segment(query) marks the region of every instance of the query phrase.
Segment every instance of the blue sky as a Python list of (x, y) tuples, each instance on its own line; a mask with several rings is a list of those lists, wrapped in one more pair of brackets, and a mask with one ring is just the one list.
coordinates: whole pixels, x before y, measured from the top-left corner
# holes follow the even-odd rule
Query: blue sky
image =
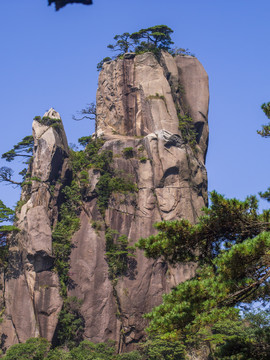
[[(262, 103), (270, 101), (270, 75), (269, 68), (270, 50), (269, 43), (270, 27), (269, 22), (270, 0), (165, 0), (94, 0), (93, 6), (69, 5), (56, 13), (53, 6), (47, 7), (47, 0), (0, 0), (0, 28), (1, 46), (0, 71), (1, 75), (0, 98), (1, 114), (0, 153), (7, 151), (23, 137), (31, 133), (32, 118), (37, 115), (41, 115), (52, 106), (61, 114), (69, 143), (75, 143), (79, 137), (93, 133), (94, 124), (86, 121), (76, 122), (72, 120), (72, 115), (89, 103), (95, 100), (98, 74), (95, 66), (103, 57), (112, 55), (106, 47), (111, 42), (115, 34), (130, 33), (140, 29), (159, 24), (166, 24), (174, 30), (173, 39), (176, 46), (190, 49), (202, 63), (209, 75), (210, 91), (210, 103), (209, 116), (210, 136), (207, 165), (210, 192), (214, 189), (228, 197), (236, 197), (242, 199), (246, 196), (265, 189), (269, 186), (270, 172), (268, 162), (270, 140), (261, 138), (255, 130), (268, 121), (260, 108)], [(0, 183), (0, 197), (8, 206), (13, 206), (18, 199), (20, 190)], [(0, 166), (11, 166), (16, 170), (21, 164), (9, 164), (1, 159)]]

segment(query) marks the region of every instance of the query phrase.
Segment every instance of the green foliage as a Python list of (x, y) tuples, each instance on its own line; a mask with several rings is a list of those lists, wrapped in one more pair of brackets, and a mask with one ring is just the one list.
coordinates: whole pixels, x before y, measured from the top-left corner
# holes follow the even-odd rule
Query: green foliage
[[(1, 225), (0, 228), (0, 267), (6, 266), (7, 262), (8, 252), (9, 247), (8, 240), (8, 235), (19, 230), (18, 228), (12, 225)], [(4, 222), (13, 222), (15, 213), (12, 209), (8, 208), (0, 199), (0, 224)]]
[(11, 168), (7, 167), (1, 167), (0, 170), (0, 182), (7, 182), (8, 184), (12, 184), (17, 186), (20, 185), (20, 186), (24, 183), (15, 181), (12, 179), (14, 172)]
[[(173, 43), (171, 39), (172, 29), (165, 25), (157, 25), (146, 29), (142, 29), (137, 32), (130, 34), (126, 32), (121, 35), (114, 36), (115, 44), (109, 44), (107, 47), (113, 51), (118, 52), (117, 58), (122, 58), (124, 54), (130, 51), (134, 51), (137, 55), (146, 52), (153, 52), (156, 56), (160, 56), (161, 50), (167, 51), (171, 51), (171, 46)], [(113, 59), (109, 58), (104, 58), (97, 66), (98, 71), (101, 70), (104, 63)]]
[(118, 232), (107, 227), (105, 236), (106, 242), (106, 256), (109, 268), (109, 276), (111, 280), (114, 280), (121, 276), (125, 274), (128, 268), (128, 258), (133, 257), (134, 249), (133, 247), (128, 246), (128, 238), (124, 235), (119, 236)]
[(55, 348), (51, 350), (50, 350), (48, 354), (44, 360), (72, 360), (72, 359), (68, 350), (60, 348)]
[(0, 199), (0, 223), (5, 222), (9, 222), (13, 220), (14, 212), (13, 210), (5, 206), (3, 202)]
[(43, 125), (52, 127), (58, 129), (59, 129), (63, 128), (62, 121), (61, 119), (47, 117), (47, 116), (42, 118), (38, 116), (37, 116), (33, 119), (35, 120), (39, 122), (39, 123)]
[(126, 32), (121, 35), (118, 35), (114, 36), (114, 40), (116, 41), (115, 45), (110, 44), (110, 45), (106, 46), (110, 49), (114, 51), (119, 51), (121, 55), (122, 54), (129, 52), (130, 48), (133, 48), (136, 43), (136, 41), (132, 40), (129, 33)]
[(145, 359), (142, 354), (138, 351), (134, 350), (136, 351), (128, 352), (130, 353), (125, 353), (121, 354), (116, 357), (117, 360), (143, 360)]
[(78, 347), (73, 349), (70, 353), (71, 357), (72, 360), (104, 360), (111, 360), (115, 359), (115, 351), (114, 342), (110, 341), (106, 342), (108, 343), (103, 343), (95, 344), (89, 341), (85, 340), (83, 341), (82, 341)]
[(5, 360), (41, 360), (45, 359), (46, 356), (49, 351), (50, 345), (50, 344), (46, 339), (40, 338), (30, 338), (24, 343), (16, 344), (12, 346), (8, 349), (6, 355), (2, 358)]
[[(58, 347), (49, 350), (51, 345), (46, 339), (38, 338), (30, 338), (24, 343), (14, 345), (9, 348), (6, 355), (2, 357), (5, 360), (141, 360), (146, 359), (137, 351), (133, 351), (129, 353), (120, 354), (116, 354), (115, 344), (112, 340), (105, 343), (101, 343), (95, 344), (87, 340), (81, 341), (79, 345), (68, 350), (66, 345), (64, 348)], [(71, 338), (71, 343), (73, 343), (72, 335), (70, 332), (69, 326), (74, 327), (70, 318), (66, 322), (68, 336)], [(66, 344), (70, 344), (69, 342), (65, 342)]]
[(193, 150), (195, 148), (197, 144), (196, 137), (197, 137), (197, 133), (194, 126), (193, 119), (187, 114), (183, 115), (183, 116), (179, 113), (178, 112), (179, 125), (179, 129), (181, 132), (182, 138), (185, 144), (189, 144)]
[(165, 25), (158, 25), (156, 26), (150, 27), (146, 29), (142, 29), (130, 35), (130, 38), (138, 43), (138, 44), (135, 50), (137, 52), (144, 52), (146, 51), (159, 52), (162, 50), (168, 51), (173, 43), (171, 39), (171, 35), (174, 31)]
[[(257, 133), (263, 137), (270, 137), (270, 123), (266, 124), (268, 125), (263, 125), (262, 128), (262, 130), (258, 130)], [(270, 118), (270, 102), (266, 103), (263, 103), (261, 107), (263, 111), (269, 120)]]
[[(106, 157), (105, 153), (99, 156), (99, 152), (105, 141), (101, 138), (94, 139), (91, 137), (84, 137), (79, 139), (80, 144), (86, 144), (86, 148), (82, 151), (78, 151), (78, 152), (71, 150), (70, 154), (70, 158), (72, 167), (74, 174), (75, 174), (87, 168), (92, 168), (90, 167), (98, 168), (102, 164), (100, 163), (105, 161), (104, 158)], [(108, 154), (106, 152), (107, 156), (108, 158)]]
[(96, 232), (100, 231), (102, 228), (102, 223), (98, 221), (92, 221), (91, 226), (92, 224), (92, 228), (96, 230)]
[(163, 296), (163, 303), (146, 316), (151, 320), (148, 332), (153, 337), (160, 336), (164, 339), (175, 341), (181, 341), (184, 346), (189, 347), (198, 346), (202, 343), (206, 343), (213, 347), (221, 346), (228, 338), (225, 332), (217, 332), (216, 328), (222, 329), (229, 322), (236, 324), (241, 320), (238, 305), (247, 303), (251, 304), (255, 301), (263, 301), (269, 298), (270, 294), (269, 278), (270, 274), (270, 227), (268, 210), (259, 215), (257, 211), (258, 206), (256, 198), (252, 196), (243, 201), (232, 199), (226, 199), (215, 192), (211, 192), (211, 207), (204, 209), (204, 215), (200, 218), (198, 223), (194, 225), (183, 219), (178, 221), (160, 223), (155, 226), (160, 232), (156, 235), (139, 241), (137, 246), (145, 251), (147, 257), (157, 258), (161, 257), (173, 264), (184, 262), (195, 261), (200, 265), (194, 277), (176, 286), (170, 293)]
[(139, 161), (142, 163), (146, 163), (147, 159), (148, 161), (147, 157), (143, 156), (139, 158)]
[(187, 49), (175, 47), (176, 48), (170, 49), (169, 48), (169, 52), (172, 56), (181, 55), (191, 56), (194, 57), (195, 55), (190, 52), (189, 49)]
[(185, 358), (185, 348), (182, 342), (180, 341), (176, 341), (172, 342), (167, 340), (160, 337), (157, 337), (153, 339), (149, 339), (143, 346), (143, 352), (145, 357), (144, 358), (148, 360), (184, 360)]
[(83, 302), (74, 297), (68, 297), (64, 299), (63, 306), (58, 318), (58, 326), (57, 335), (58, 345), (67, 346), (68, 348), (72, 348), (79, 344), (83, 339), (84, 324), (84, 320), (81, 314), (80, 309)]
[(85, 147), (87, 145), (91, 142), (92, 138), (91, 136), (85, 136), (78, 139), (79, 144)]
[(101, 213), (103, 214), (108, 206), (110, 197), (113, 192), (127, 193), (130, 192), (137, 192), (138, 190), (137, 185), (122, 175), (117, 175), (111, 170), (102, 174), (97, 185), (98, 206)]
[[(66, 186), (62, 189), (62, 193), (64, 200), (60, 208), (59, 220), (52, 234), (53, 240), (53, 255), (55, 256), (54, 265), (54, 270), (58, 273), (61, 289), (61, 295), (63, 298), (63, 306), (59, 316), (57, 332), (57, 338), (58, 344), (71, 348), (79, 344), (82, 339), (84, 327), (84, 321), (80, 311), (81, 302), (74, 297), (67, 297), (67, 288), (70, 282), (69, 272), (70, 266), (69, 262), (72, 246), (71, 239), (73, 235), (80, 227), (80, 221), (79, 216), (82, 204), (81, 183), (89, 175), (82, 170), (80, 174), (80, 185), (74, 175), (70, 186)], [(50, 359), (56, 358), (58, 352), (54, 351)], [(68, 358), (66, 353), (64, 352), (60, 354), (63, 359)]]
[(126, 159), (128, 159), (134, 157), (134, 151), (133, 147), (127, 147), (123, 149), (123, 154)]
[[(260, 135), (267, 138), (270, 137), (270, 123), (266, 124), (268, 125), (263, 125), (262, 128), (262, 130), (256, 132)], [(261, 107), (268, 119), (270, 119), (270, 102), (266, 103), (263, 103)], [(259, 193), (260, 197), (268, 201), (270, 201), (270, 186), (265, 192), (261, 192)]]
[(97, 71), (101, 71), (102, 68), (104, 63), (111, 61), (113, 59), (110, 57), (104, 57), (106, 58), (102, 58), (104, 59), (100, 61), (97, 65)]
[(215, 349), (215, 355), (217, 359), (224, 360), (267, 360), (270, 356), (270, 320), (269, 311), (262, 311), (256, 312), (248, 312), (244, 314), (243, 320), (237, 322), (225, 321), (221, 324), (216, 324), (213, 329), (214, 332), (221, 334), (225, 341)]
[[(72, 167), (74, 173), (80, 173), (79, 179), (82, 180), (81, 183), (88, 184), (88, 174), (84, 169), (94, 168), (100, 172), (100, 178), (96, 188), (96, 191), (98, 199), (98, 205), (100, 212), (104, 215), (105, 210), (108, 206), (110, 196), (114, 192), (120, 192), (124, 193), (137, 191), (136, 184), (129, 180), (128, 176), (117, 173), (115, 171), (111, 166), (113, 159), (113, 154), (111, 150), (100, 150), (104, 144), (104, 140), (100, 138), (93, 139), (87, 138), (87, 144), (85, 150), (76, 152), (72, 150), (70, 155)], [(130, 148), (127, 148), (128, 152), (130, 152)]]
[(259, 192), (260, 197), (268, 201), (270, 201), (270, 187), (264, 192)]
[(20, 200), (22, 199), (18, 200), (16, 204), (15, 211), (16, 212), (20, 213), (23, 205), (26, 204), (27, 201), (25, 200)]
[(89, 182), (89, 175), (87, 171), (86, 170), (82, 170), (79, 175), (79, 179), (81, 184), (88, 184)]
[[(31, 162), (33, 158), (32, 158), (34, 142), (33, 136), (31, 135), (32, 136), (27, 136), (22, 139), (23, 140), (19, 142), (15, 145), (14, 145), (12, 149), (2, 155), (2, 159), (4, 159), (9, 162), (13, 161), (14, 159), (18, 157), (22, 157), (26, 160), (22, 163), (29, 165)], [(8, 167), (1, 167), (0, 170), (0, 182), (6, 182), (10, 184), (17, 185), (21, 185), (24, 183), (22, 182), (18, 182), (13, 180), (12, 178), (14, 173), (12, 169)], [(23, 177), (23, 181), (24, 181), (27, 175), (27, 170), (25, 167), (23, 170), (18, 173)]]
[(211, 262), (223, 250), (228, 250), (235, 244), (241, 243), (246, 239), (255, 237), (264, 231), (269, 231), (269, 214), (268, 210), (258, 215), (258, 206), (257, 199), (253, 196), (247, 197), (245, 201), (240, 201), (236, 199), (227, 199), (214, 191), (210, 195), (211, 207), (203, 209), (205, 216), (201, 216), (198, 223), (194, 225), (187, 220), (183, 219), (170, 222), (164, 221), (155, 225), (159, 233), (146, 239), (140, 239), (137, 246), (145, 251), (147, 257), (157, 258), (161, 256), (166, 260), (174, 264), (179, 262), (188, 261), (200, 261), (201, 265)]
[(81, 201), (82, 200), (79, 186), (74, 179), (70, 186), (66, 186), (62, 191), (65, 198), (65, 200), (60, 208), (60, 220), (57, 224), (53, 232), (53, 253), (55, 257), (54, 265), (55, 269), (59, 275), (60, 282), (61, 288), (61, 294), (64, 298), (66, 296), (67, 286), (69, 279), (68, 273), (69, 269), (69, 258), (71, 251), (72, 246), (71, 241), (72, 235), (79, 229), (80, 225), (80, 221), (78, 217), (80, 211)]
[[(1, 158), (4, 159), (9, 162), (13, 161), (16, 157), (31, 158), (33, 153), (34, 140), (32, 135), (30, 135), (25, 137), (15, 145), (14, 145), (12, 149), (2, 155)], [(29, 162), (24, 162), (27, 163)]]

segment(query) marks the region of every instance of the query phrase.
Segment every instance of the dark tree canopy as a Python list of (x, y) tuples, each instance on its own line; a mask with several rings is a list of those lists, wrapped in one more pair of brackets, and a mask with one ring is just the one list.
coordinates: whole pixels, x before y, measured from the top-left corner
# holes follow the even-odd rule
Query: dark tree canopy
[(91, 5), (93, 3), (92, 0), (48, 0), (48, 5), (55, 4), (55, 8), (57, 11), (68, 4), (77, 3), (88, 5)]
[[(163, 296), (163, 304), (155, 308), (147, 316), (151, 321), (148, 330), (150, 337), (161, 336), (171, 341), (181, 341), (184, 346), (193, 347), (200, 343), (209, 344), (218, 352), (225, 341), (230, 339), (229, 330), (235, 328), (234, 337), (240, 328), (244, 334), (246, 325), (242, 320), (239, 311), (239, 306), (250, 306), (255, 301), (263, 303), (270, 300), (270, 261), (269, 257), (270, 249), (270, 214), (268, 210), (259, 215), (256, 197), (249, 197), (244, 201), (233, 199), (227, 199), (215, 192), (211, 192), (211, 206), (204, 209), (204, 214), (195, 225), (183, 219), (171, 222), (164, 221), (155, 225), (160, 232), (145, 239), (141, 239), (137, 246), (145, 251), (146, 256), (155, 259), (161, 257), (173, 264), (195, 261), (199, 266), (194, 277), (176, 286), (170, 293)], [(247, 357), (238, 357), (234, 359), (250, 359)], [(245, 334), (245, 339), (237, 340), (243, 342), (249, 336)]]
[(14, 145), (12, 149), (3, 154), (2, 154), (1, 158), (4, 159), (9, 162), (13, 161), (16, 157), (31, 158), (33, 154), (33, 150), (34, 140), (32, 135), (28, 135), (15, 145)]
[(114, 40), (116, 41), (115, 45), (111, 44), (110, 43), (107, 47), (112, 50), (115, 51), (117, 51), (121, 53), (126, 53), (130, 51), (130, 50), (134, 50), (134, 46), (139, 42), (137, 40), (133, 40), (128, 32), (126, 32), (121, 35), (116, 35), (114, 36)]
[(156, 49), (168, 51), (173, 43), (171, 39), (171, 35), (174, 31), (166, 25), (158, 25), (156, 26), (150, 27), (146, 29), (142, 29), (130, 35), (131, 39), (138, 42), (137, 51), (144, 51), (146, 50), (151, 51), (154, 49)]
[[(33, 135), (28, 135), (15, 145), (14, 145), (12, 149), (3, 154), (2, 154), (1, 158), (6, 160), (8, 162), (12, 161), (19, 157), (25, 159), (24, 164), (29, 165), (32, 159), (34, 143)], [(23, 182), (17, 182), (12, 179), (14, 172), (11, 168), (5, 166), (0, 168), (0, 182), (6, 182), (10, 184), (17, 185), (21, 185)], [(18, 174), (21, 175), (24, 181), (27, 173), (27, 168), (25, 168)]]
[(159, 58), (162, 50), (169, 52), (172, 56), (181, 55), (186, 55), (195, 56), (189, 52), (188, 49), (180, 48), (171, 48), (174, 43), (171, 38), (171, 34), (174, 33), (172, 29), (165, 25), (157, 25), (144, 29), (140, 30), (131, 34), (127, 32), (120, 35), (115, 35), (114, 37), (115, 43), (107, 46), (110, 50), (116, 52), (116, 55), (112, 57), (107, 57), (105, 58), (97, 64), (97, 69), (99, 72), (102, 68), (103, 64), (110, 61), (120, 57), (121, 58), (125, 53), (132, 52), (136, 54), (141, 54), (145, 52), (150, 52), (154, 53), (157, 58)]
[(172, 29), (165, 25), (155, 25), (157, 26), (150, 27), (146, 29), (142, 29), (137, 32), (131, 34), (126, 32), (121, 35), (114, 36), (115, 44), (110, 44), (106, 47), (114, 51), (118, 51), (119, 55), (123, 54), (130, 51), (134, 51), (137, 53), (149, 51), (156, 52), (163, 50), (167, 51), (170, 50), (173, 43), (171, 39)]
[[(269, 123), (265, 125), (262, 125), (262, 130), (258, 130), (257, 133), (263, 137), (270, 137), (270, 123)], [(261, 107), (263, 111), (269, 120), (270, 118), (270, 102), (266, 103), (263, 103)]]
[[(17, 229), (14, 225), (7, 225), (7, 223), (12, 223), (14, 219), (15, 212), (13, 210), (9, 208), (0, 200), (0, 269), (6, 262), (6, 261), (8, 253), (8, 238), (9, 234), (13, 232), (14, 231), (18, 231), (18, 227)], [(2, 223), (6, 223), (3, 226)]]

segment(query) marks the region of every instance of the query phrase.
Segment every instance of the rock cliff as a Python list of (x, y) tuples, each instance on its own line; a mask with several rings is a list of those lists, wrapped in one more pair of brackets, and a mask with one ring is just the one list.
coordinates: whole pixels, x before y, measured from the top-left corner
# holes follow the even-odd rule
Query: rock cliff
[[(117, 181), (124, 179), (133, 185), (132, 191), (120, 191), (119, 186), (110, 192), (106, 206), (100, 207), (100, 193), (102, 173), (98, 166), (88, 166), (78, 213), (80, 220), (79, 229), (71, 236), (72, 247), (69, 259), (68, 283), (66, 296), (76, 296), (82, 303), (80, 311), (84, 321), (84, 337), (94, 342), (101, 342), (110, 339), (115, 340), (119, 351), (131, 350), (143, 337), (146, 320), (141, 317), (162, 301), (162, 294), (178, 283), (187, 279), (194, 274), (195, 264), (183, 264), (171, 269), (163, 260), (154, 261), (146, 259), (141, 251), (136, 251), (134, 256), (127, 256), (125, 268), (120, 275), (114, 275), (108, 252), (108, 242), (125, 235), (131, 246), (141, 237), (147, 237), (155, 233), (154, 222), (186, 218), (194, 223), (200, 213), (200, 209), (207, 204), (207, 176), (204, 163), (207, 149), (208, 135), (207, 117), (209, 96), (207, 74), (198, 60), (189, 56), (172, 56), (164, 52), (158, 60), (151, 52), (140, 55), (127, 54), (121, 59), (105, 63), (99, 77), (97, 96), (97, 135), (104, 143), (99, 152), (107, 151), (111, 156), (110, 166)], [(52, 231), (61, 217), (60, 209), (65, 199), (63, 191), (71, 182), (75, 175), (70, 162), (67, 141), (59, 114), (52, 109), (42, 119), (54, 119), (50, 122), (33, 120), (33, 135), (35, 140), (33, 161), (29, 169), (31, 181), (23, 186), (20, 207), (17, 211), (17, 225), (21, 231), (11, 239), (11, 243), (7, 268), (1, 273), (3, 319), (1, 330), (3, 348), (31, 337), (41, 336), (53, 341), (57, 338), (58, 316), (63, 305), (63, 301), (59, 277), (54, 267), (55, 259), (52, 240)], [(186, 135), (187, 129), (193, 132), (195, 143), (190, 143)], [(179, 130), (179, 119), (185, 127)]]

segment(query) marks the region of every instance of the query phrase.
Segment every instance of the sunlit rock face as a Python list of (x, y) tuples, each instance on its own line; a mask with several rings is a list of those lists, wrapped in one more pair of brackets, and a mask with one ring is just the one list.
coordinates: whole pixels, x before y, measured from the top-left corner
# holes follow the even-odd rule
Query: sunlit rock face
[[(146, 53), (141, 55), (127, 54), (121, 59), (105, 63), (99, 77), (97, 96), (97, 134), (104, 137), (106, 141), (102, 149), (112, 150), (114, 155), (113, 166), (120, 173), (126, 174), (138, 185), (138, 192), (134, 194), (113, 194), (110, 199), (109, 206), (105, 213), (105, 225), (127, 236), (132, 245), (141, 237), (147, 237), (155, 232), (153, 225), (158, 221), (186, 218), (194, 223), (200, 214), (200, 209), (207, 204), (207, 176), (204, 163), (208, 140), (208, 126), (207, 122), (209, 97), (208, 86), (208, 77), (198, 59), (188, 56), (178, 56), (174, 57), (164, 52), (159, 60), (151, 53)], [(101, 230), (97, 233), (91, 226), (91, 221), (101, 221), (94, 196), (86, 205), (87, 212), (81, 214), (81, 228), (74, 237), (75, 246), (71, 258), (71, 269), (73, 281), (79, 285), (70, 293), (84, 299), (83, 312), (86, 323), (85, 337), (98, 341), (103, 341), (110, 338), (115, 339), (120, 350), (131, 349), (144, 335), (143, 329), (147, 325), (142, 315), (160, 303), (162, 294), (178, 283), (187, 279), (194, 274), (195, 264), (184, 264), (172, 269), (161, 260), (154, 261), (146, 259), (139, 250), (126, 275), (118, 279), (117, 285), (111, 286), (106, 269), (106, 258), (102, 255), (105, 250), (105, 233)], [(191, 116), (197, 132), (197, 144), (194, 149), (185, 143), (179, 130), (179, 114)], [(126, 148), (133, 148), (133, 156), (127, 159), (123, 154)]]
[[(63, 301), (59, 293), (59, 282), (57, 274), (51, 271), (53, 266), (54, 259), (52, 253), (52, 224), (57, 221), (58, 213), (57, 200), (61, 185), (60, 181), (55, 185), (53, 195), (50, 186), (58, 180), (67, 178), (69, 173), (68, 160), (68, 147), (65, 133), (61, 122), (57, 129), (34, 120), (33, 125), (34, 148), (33, 155), (33, 160), (29, 168), (31, 175), (31, 184), (23, 186), (21, 197), (22, 208), (17, 212), (16, 226), (21, 230), (11, 241), (7, 270), (3, 274), (3, 301), (5, 308), (4, 319), (1, 325), (2, 345), (4, 349), (15, 343), (26, 341), (30, 337), (42, 336), (51, 341), (53, 337), (58, 321), (58, 315), (61, 309)], [(60, 120), (60, 116), (54, 109), (50, 109), (44, 116)]]
[[(88, 168), (89, 180), (80, 213), (80, 228), (72, 238), (73, 247), (70, 258), (70, 284), (68, 295), (82, 300), (81, 310), (85, 323), (84, 337), (94, 342), (102, 342), (110, 339), (115, 340), (118, 351), (132, 350), (145, 335), (146, 320), (141, 316), (162, 302), (162, 293), (170, 291), (171, 287), (193, 276), (196, 267), (195, 263), (181, 264), (173, 268), (160, 259), (155, 261), (146, 259), (142, 251), (137, 251), (135, 257), (129, 260), (127, 271), (115, 281), (110, 278), (106, 248), (105, 233), (109, 228), (128, 238), (130, 246), (141, 238), (155, 234), (154, 224), (159, 221), (186, 218), (194, 223), (200, 214), (200, 209), (207, 204), (207, 175), (204, 163), (208, 144), (208, 104), (209, 98), (207, 74), (198, 60), (189, 56), (173, 56), (164, 52), (158, 60), (151, 52), (140, 55), (126, 54), (124, 58), (105, 63), (99, 77), (97, 96), (97, 136), (102, 136), (105, 142), (101, 150), (110, 150), (114, 153), (111, 166), (116, 173), (124, 175), (137, 186), (137, 192), (113, 192), (109, 200), (108, 207), (102, 215), (97, 204), (97, 187), (100, 177), (99, 169)], [(58, 275), (52, 271), (54, 260), (52, 252), (52, 228), (58, 221), (59, 208), (63, 199), (61, 192), (66, 185), (70, 184), (72, 176), (69, 163), (67, 142), (63, 127), (56, 129), (34, 121), (33, 132), (35, 142), (33, 162), (30, 168), (31, 176), (35, 179), (30, 187), (22, 191), (22, 199), (24, 203), (18, 215), (17, 226), (22, 230), (12, 241), (8, 269), (1, 277), (3, 301), (6, 305), (3, 322), (0, 326), (5, 337), (4, 348), (33, 336), (42, 336), (52, 340), (57, 327), (59, 312), (62, 306)], [(191, 116), (196, 132), (196, 144), (188, 144), (179, 129), (179, 117), (186, 115)], [(52, 109), (45, 116), (57, 119), (61, 116)], [(127, 148), (132, 150), (132, 156), (124, 156)], [(101, 224), (98, 231), (94, 224)]]

